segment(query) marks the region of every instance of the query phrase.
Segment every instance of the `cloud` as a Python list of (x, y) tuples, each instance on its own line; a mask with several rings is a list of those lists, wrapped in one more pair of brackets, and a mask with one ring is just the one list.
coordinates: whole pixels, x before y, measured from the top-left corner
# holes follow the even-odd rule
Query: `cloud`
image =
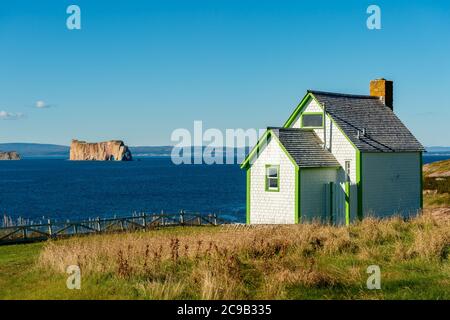
[(0, 119), (3, 120), (17, 120), (25, 117), (26, 116), (22, 113), (13, 113), (4, 111), (0, 111)]
[(52, 105), (49, 104), (43, 100), (37, 100), (34, 105), (34, 107), (39, 109), (50, 108)]

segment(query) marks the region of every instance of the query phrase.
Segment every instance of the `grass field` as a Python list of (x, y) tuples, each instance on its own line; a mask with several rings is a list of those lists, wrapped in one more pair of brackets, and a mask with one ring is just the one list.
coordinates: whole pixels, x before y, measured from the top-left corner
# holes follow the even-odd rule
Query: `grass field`
[(427, 207), (450, 207), (450, 160), (444, 160), (424, 165), (424, 171), (423, 169), (424, 176), (423, 187), (425, 191), (424, 204)]
[[(99, 235), (40, 243), (0, 247), (0, 299), (450, 299), (450, 198), (446, 188), (447, 180), (425, 181), (428, 190), (424, 194), (425, 211), (422, 215), (407, 222), (399, 218), (384, 220), (367, 219), (349, 227), (336, 227), (314, 224), (248, 227), (244, 226), (198, 227), (178, 227), (135, 233)], [(81, 269), (81, 290), (69, 290), (66, 286), (66, 267), (77, 264)], [(368, 276), (367, 267), (371, 265), (378, 265), (381, 270), (381, 290), (368, 290), (366, 284)], [(445, 171), (447, 167), (438, 162), (438, 167)], [(437, 173), (432, 166), (427, 172)], [(432, 190), (433, 186), (440, 186), (440, 190)]]
[[(437, 220), (428, 214), (408, 222), (397, 218), (381, 221), (369, 219), (349, 227), (334, 227), (312, 224), (266, 227), (180, 227), (155, 231), (108, 235), (102, 235), (43, 243), (0, 247), (0, 298), (7, 299), (337, 299), (450, 299), (450, 220)], [(82, 271), (82, 290), (70, 290), (66, 288), (66, 267), (72, 264), (79, 265)], [(369, 265), (378, 265), (381, 269), (381, 290), (367, 290), (366, 283), (368, 276), (366, 272)]]

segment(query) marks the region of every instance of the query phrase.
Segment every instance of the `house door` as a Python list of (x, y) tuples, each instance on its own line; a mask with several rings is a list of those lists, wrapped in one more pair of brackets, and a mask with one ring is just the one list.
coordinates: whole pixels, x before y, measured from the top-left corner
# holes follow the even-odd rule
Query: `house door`
[(327, 215), (329, 218), (329, 222), (335, 225), (345, 225), (350, 223), (350, 199), (351, 195), (356, 195), (355, 191), (356, 185), (346, 181), (337, 183), (331, 182), (325, 185), (326, 191), (326, 199)]

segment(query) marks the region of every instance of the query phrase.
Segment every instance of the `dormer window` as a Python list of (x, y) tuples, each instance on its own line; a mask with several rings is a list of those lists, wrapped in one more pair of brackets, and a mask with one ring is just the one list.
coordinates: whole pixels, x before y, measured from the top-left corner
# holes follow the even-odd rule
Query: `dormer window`
[(301, 117), (301, 127), (304, 128), (323, 128), (323, 113), (317, 112), (319, 113), (303, 113)]

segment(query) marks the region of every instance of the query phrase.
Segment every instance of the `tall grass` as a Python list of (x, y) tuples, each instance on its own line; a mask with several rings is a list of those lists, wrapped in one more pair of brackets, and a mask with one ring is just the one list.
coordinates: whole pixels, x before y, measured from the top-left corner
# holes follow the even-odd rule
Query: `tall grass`
[(436, 190), (436, 192), (441, 194), (446, 193), (450, 193), (450, 177), (425, 177), (423, 181), (423, 186), (424, 190)]
[[(365, 297), (365, 270), (371, 264), (378, 264), (388, 269), (394, 265), (402, 264), (425, 267), (431, 266), (448, 271), (450, 244), (450, 221), (437, 221), (431, 216), (421, 216), (408, 221), (397, 218), (382, 220), (369, 218), (349, 227), (335, 227), (317, 224), (309, 224), (274, 226), (225, 226), (214, 228), (194, 228), (189, 230), (178, 227), (172, 231), (160, 231), (114, 235), (103, 235), (49, 242), (45, 246), (39, 258), (39, 267), (52, 272), (63, 273), (70, 264), (80, 265), (83, 277), (106, 276), (131, 283), (141, 296), (154, 299), (173, 299), (177, 298), (200, 299), (279, 299), (292, 297), (292, 290), (324, 290), (329, 293), (337, 290), (344, 293), (344, 297), (358, 296)], [(394, 279), (396, 275), (385, 275)], [(319, 297), (328, 297), (325, 293)]]

